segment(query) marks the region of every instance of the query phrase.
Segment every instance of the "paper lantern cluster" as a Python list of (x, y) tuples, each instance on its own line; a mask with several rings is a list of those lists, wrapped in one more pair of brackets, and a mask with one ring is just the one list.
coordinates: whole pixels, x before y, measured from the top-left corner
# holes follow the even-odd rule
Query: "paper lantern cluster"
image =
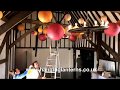
[(120, 27), (118, 23), (111, 23), (107, 26), (109, 26), (108, 29), (106, 29), (105, 28), (104, 33), (109, 36), (114, 36), (118, 35), (120, 31)]
[(46, 23), (51, 22), (53, 16), (51, 11), (39, 11), (38, 14), (38, 18), (42, 23)]

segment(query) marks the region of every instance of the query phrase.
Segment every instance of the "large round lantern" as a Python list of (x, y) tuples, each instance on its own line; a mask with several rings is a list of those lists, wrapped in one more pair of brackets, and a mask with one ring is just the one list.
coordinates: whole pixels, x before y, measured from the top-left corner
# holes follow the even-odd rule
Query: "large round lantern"
[(23, 24), (19, 24), (17, 27), (18, 30), (20, 31), (24, 31), (25, 30), (25, 26)]
[(73, 35), (70, 35), (69, 38), (69, 40), (74, 42), (75, 40), (76, 42), (77, 37)]
[(64, 35), (64, 28), (62, 27), (63, 26), (57, 23), (55, 23), (50, 25), (49, 25), (47, 29), (47, 34), (50, 39), (55, 40), (60, 40)]
[(110, 23), (108, 29), (104, 30), (104, 33), (109, 36), (115, 36), (119, 34), (120, 30), (120, 26), (118, 24), (114, 23)]
[(3, 13), (4, 12), (0, 11), (0, 20), (3, 16)]
[(107, 20), (107, 16), (103, 15), (105, 16), (101, 16), (101, 21), (102, 21), (106, 22)]
[(39, 11), (38, 14), (38, 18), (41, 22), (46, 23), (51, 22), (53, 16), (51, 11)]
[(64, 18), (66, 21), (70, 21), (71, 19), (71, 15), (70, 14), (66, 14), (64, 17)]
[(41, 41), (45, 41), (47, 38), (48, 37), (44, 34), (40, 34), (39, 37), (40, 42)]

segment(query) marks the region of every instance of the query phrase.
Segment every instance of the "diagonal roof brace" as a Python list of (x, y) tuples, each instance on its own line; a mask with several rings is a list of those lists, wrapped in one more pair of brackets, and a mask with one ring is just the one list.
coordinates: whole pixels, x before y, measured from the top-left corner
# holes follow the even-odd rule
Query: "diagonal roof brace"
[(8, 31), (18, 24), (19, 23), (30, 15), (33, 11), (20, 11), (19, 13), (14, 16), (4, 24), (1, 26), (0, 27), (0, 35)]

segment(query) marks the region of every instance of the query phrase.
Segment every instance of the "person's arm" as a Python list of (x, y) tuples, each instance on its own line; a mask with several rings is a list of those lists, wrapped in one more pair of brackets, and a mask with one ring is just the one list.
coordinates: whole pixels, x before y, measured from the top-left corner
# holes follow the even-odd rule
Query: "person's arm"
[(27, 74), (28, 71), (25, 71), (25, 72), (21, 74), (16, 76), (16, 79), (20, 79), (24, 78)]

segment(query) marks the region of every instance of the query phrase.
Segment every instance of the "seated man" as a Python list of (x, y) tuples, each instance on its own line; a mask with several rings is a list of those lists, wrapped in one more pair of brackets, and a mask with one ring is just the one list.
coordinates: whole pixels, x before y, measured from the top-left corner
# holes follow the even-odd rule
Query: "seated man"
[(9, 74), (13, 76), (13, 79), (22, 79), (26, 76), (28, 71), (26, 70), (24, 73), (20, 74), (20, 71), (17, 67), (16, 69), (9, 72)]

